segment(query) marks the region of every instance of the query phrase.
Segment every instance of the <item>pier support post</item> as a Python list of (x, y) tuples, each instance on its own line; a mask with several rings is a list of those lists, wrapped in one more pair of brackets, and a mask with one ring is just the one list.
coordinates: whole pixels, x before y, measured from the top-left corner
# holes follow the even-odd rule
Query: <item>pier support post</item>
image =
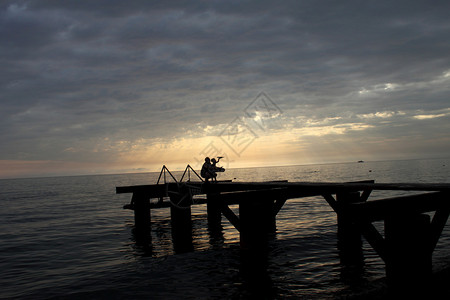
[(275, 226), (274, 203), (273, 199), (265, 197), (258, 198), (254, 197), (252, 197), (240, 201), (239, 207), (240, 229), (240, 241), (241, 249), (245, 251), (247, 250), (251, 252), (255, 251), (255, 253), (264, 252), (267, 246), (268, 238), (268, 234), (274, 231)]
[(222, 227), (221, 226), (221, 219), (222, 211), (221, 213), (222, 202), (219, 196), (219, 194), (215, 193), (210, 193), (208, 194), (207, 195), (207, 211), (208, 225), (210, 229), (214, 229)]
[(152, 250), (151, 245), (151, 224), (150, 201), (150, 197), (148, 194), (135, 191), (132, 196), (131, 206), (134, 210), (135, 226), (132, 231), (137, 246), (141, 247), (146, 253), (151, 253)]
[(173, 243), (175, 252), (178, 253), (188, 252), (193, 250), (192, 235), (191, 205), (191, 198), (187, 197), (183, 189), (180, 193), (171, 195), (170, 197), (171, 201), (170, 211), (171, 215), (172, 235)]
[(352, 192), (350, 193), (338, 193), (336, 196), (336, 200), (341, 208), (337, 215), (338, 227), (338, 248), (341, 261), (343, 264), (362, 265), (364, 258), (363, 259), (362, 244), (361, 233), (356, 223), (352, 220), (351, 216), (347, 215), (345, 209), (346, 204), (361, 202), (360, 192)]
[(426, 284), (432, 272), (431, 226), (430, 220), (430, 216), (425, 214), (418, 214), (407, 216), (397, 216), (386, 219), (385, 224), (386, 257), (386, 275), (389, 286), (395, 290), (403, 289), (408, 290), (416, 290)]
[(138, 233), (149, 233), (151, 228), (150, 199), (150, 197), (144, 193), (134, 192), (132, 196), (132, 201), (134, 209), (135, 224), (135, 228)]

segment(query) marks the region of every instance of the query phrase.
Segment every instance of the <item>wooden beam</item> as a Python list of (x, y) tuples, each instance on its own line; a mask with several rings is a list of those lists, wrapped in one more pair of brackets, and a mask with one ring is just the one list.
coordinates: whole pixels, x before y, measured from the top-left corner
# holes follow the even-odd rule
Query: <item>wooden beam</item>
[(233, 211), (230, 209), (228, 205), (224, 204), (223, 205), (221, 208), (223, 214), (236, 229), (240, 232), (240, 228), (241, 226), (239, 217), (235, 215)]
[(368, 222), (360, 222), (358, 224), (361, 230), (362, 234), (367, 241), (373, 248), (380, 257), (385, 261), (386, 259), (386, 245), (385, 241), (383, 237), (374, 226), (372, 223)]
[(223, 214), (238, 231), (242, 230), (241, 229), (241, 222), (239, 217), (235, 215), (233, 211), (228, 207), (229, 203), (239, 203), (243, 202), (260, 198), (263, 199), (274, 199), (276, 198), (281, 199), (277, 203), (274, 209), (274, 216), (276, 215), (286, 201), (284, 198), (283, 193), (286, 189), (284, 188), (271, 188), (273, 189), (263, 190), (240, 191), (234, 192), (227, 192), (215, 195), (217, 201), (221, 201), (222, 205), (221, 209)]
[(221, 200), (225, 202), (233, 201), (234, 202), (245, 201), (250, 198), (270, 198), (274, 199), (277, 198), (282, 197), (282, 193), (287, 189), (283, 188), (274, 187), (276, 188), (265, 189), (251, 190), (231, 192), (225, 192), (220, 194)]
[(356, 218), (372, 222), (374, 221), (383, 220), (387, 217), (394, 215), (415, 214), (426, 212), (434, 211), (444, 206), (448, 205), (448, 193), (442, 192), (435, 192), (423, 194), (406, 196), (384, 199), (351, 204), (346, 205), (345, 211)]
[[(221, 182), (213, 183), (189, 182), (190, 185), (200, 187), (203, 193), (212, 193), (255, 190), (279, 188), (287, 188), (287, 198), (304, 197), (324, 194), (334, 194), (338, 192), (366, 191), (377, 190), (395, 190), (418, 191), (437, 191), (450, 192), (450, 183), (375, 183), (367, 181), (347, 183), (343, 183), (321, 182), (317, 183), (311, 182), (290, 182), (278, 181), (276, 182)], [(166, 183), (168, 184), (150, 185), (143, 185), (116, 187), (116, 193), (132, 193), (136, 191), (150, 193), (150, 197), (156, 197), (160, 195), (166, 195), (164, 191), (172, 190), (178, 183)]]
[(371, 189), (365, 189), (361, 195), (361, 202), (366, 202), (368, 199), (372, 191)]
[(339, 212), (339, 209), (337, 201), (334, 198), (331, 194), (322, 194), (322, 196), (328, 203), (333, 210), (337, 213)]
[(279, 198), (281, 199), (276, 199), (274, 204), (274, 208), (273, 212), (275, 216), (276, 216), (284, 205), (287, 200), (286, 198)]
[(128, 186), (116, 187), (116, 194), (129, 193), (139, 192), (140, 193), (147, 193), (150, 198), (156, 198), (163, 197), (167, 196), (168, 186), (170, 185), (166, 184), (157, 184), (159, 185), (153, 184), (155, 185), (144, 185)]
[(245, 190), (265, 189), (277, 187), (284, 187), (295, 190), (302, 190), (306, 192), (313, 193), (318, 191), (327, 192), (333, 194), (339, 191), (345, 191), (349, 192), (353, 191), (372, 190), (392, 190), (427, 191), (450, 191), (450, 183), (373, 183), (373, 181), (361, 181), (359, 182), (346, 182), (342, 183), (330, 182), (229, 182), (209, 184), (204, 185), (206, 189), (219, 192)]
[(448, 218), (450, 214), (450, 206), (448, 205), (447, 205), (437, 210), (436, 211), (431, 222), (431, 242), (430, 240), (432, 252), (433, 251), (434, 251), (443, 230), (447, 222)]
[(146, 233), (150, 231), (151, 217), (149, 199), (148, 195), (146, 193), (134, 192), (132, 196), (131, 204), (134, 209), (135, 223), (135, 227), (137, 231)]
[(384, 223), (384, 238), (386, 250), (386, 257), (384, 260), (386, 264), (386, 277), (388, 286), (397, 288), (401, 291), (422, 284), (429, 279), (432, 273), (432, 254), (430, 242), (430, 216), (426, 214), (416, 214), (412, 215), (398, 215), (387, 218)]

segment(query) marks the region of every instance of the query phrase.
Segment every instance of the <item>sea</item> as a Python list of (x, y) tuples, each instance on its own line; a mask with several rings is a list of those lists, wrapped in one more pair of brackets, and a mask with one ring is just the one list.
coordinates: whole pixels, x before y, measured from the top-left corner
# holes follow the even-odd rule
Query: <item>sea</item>
[[(179, 252), (174, 245), (171, 231), (170, 210), (166, 208), (151, 210), (151, 240), (144, 242), (136, 237), (133, 211), (122, 208), (131, 200), (131, 194), (116, 194), (116, 186), (155, 184), (160, 174), (156, 173), (78, 176), (0, 180), (0, 299), (357, 299), (382, 292), (385, 286), (385, 264), (363, 238), (363, 263), (355, 267), (341, 262), (338, 249), (336, 214), (322, 197), (312, 197), (288, 200), (277, 216), (276, 232), (270, 237), (264, 259), (259, 266), (249, 266), (241, 254), (238, 231), (223, 216), (221, 230), (212, 232), (208, 227), (205, 205), (192, 206), (192, 248)], [(230, 168), (219, 174), (218, 180), (255, 181), (288, 180), (292, 182), (342, 182), (373, 180), (378, 183), (450, 183), (450, 159), (422, 159), (389, 161), (361, 162), (234, 169)], [(433, 271), (450, 268), (450, 229), (447, 222), (433, 256)], [(369, 200), (380, 199), (400, 194), (387, 191), (373, 191)], [(172, 172), (179, 179), (183, 172)]]

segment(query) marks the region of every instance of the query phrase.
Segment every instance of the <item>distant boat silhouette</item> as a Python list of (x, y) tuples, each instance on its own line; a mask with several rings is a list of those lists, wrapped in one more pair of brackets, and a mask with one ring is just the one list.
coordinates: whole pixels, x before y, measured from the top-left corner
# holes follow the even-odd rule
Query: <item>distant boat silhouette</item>
[(358, 163), (364, 163), (364, 161), (363, 160), (359, 160)]

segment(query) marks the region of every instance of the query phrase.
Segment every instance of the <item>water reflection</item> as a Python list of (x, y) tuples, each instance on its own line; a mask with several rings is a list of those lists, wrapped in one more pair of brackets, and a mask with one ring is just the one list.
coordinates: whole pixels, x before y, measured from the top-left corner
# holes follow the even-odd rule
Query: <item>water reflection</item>
[(219, 225), (215, 224), (208, 223), (209, 243), (211, 245), (212, 249), (221, 249), (225, 246), (225, 241), (223, 227), (220, 223)]
[(364, 268), (364, 258), (361, 235), (358, 229), (352, 224), (345, 226), (342, 223), (337, 230), (337, 246), (341, 269), (340, 273), (341, 277), (341, 281), (347, 284), (351, 284), (359, 281), (363, 278)]
[[(133, 231), (133, 239), (136, 245), (135, 249), (137, 256), (165, 257), (176, 254), (173, 258), (178, 264), (174, 265), (168, 261), (157, 267), (168, 272), (161, 278), (176, 276), (172, 274), (206, 272), (209, 276), (197, 284), (209, 289), (213, 286), (227, 286), (232, 296), (237, 294), (241, 298), (257, 298), (268, 299), (287, 296), (309, 296), (313, 294), (329, 295), (347, 289), (353, 291), (369, 284), (367, 278), (372, 275), (365, 273), (366, 263), (362, 250), (360, 239), (354, 244), (347, 242), (338, 234), (336, 225), (316, 226), (314, 231), (304, 229), (305, 233), (296, 238), (283, 233), (289, 229), (281, 217), (279, 227), (280, 233), (269, 233), (266, 240), (255, 248), (242, 249), (239, 242), (239, 232), (223, 217), (220, 223), (209, 223), (205, 212), (195, 211), (188, 226), (182, 226), (175, 230), (172, 222), (167, 215), (156, 216), (152, 220), (152, 234)], [(334, 290), (326, 289), (327, 284)], [(301, 228), (307, 227), (303, 222)], [(369, 274), (371, 262), (369, 257)], [(185, 267), (178, 266), (182, 262)], [(233, 272), (233, 276), (226, 275)]]
[[(164, 278), (171, 278), (177, 274), (198, 274), (204, 272), (208, 274), (207, 278), (202, 278), (198, 285), (211, 290), (210, 295), (215, 293), (214, 286), (226, 286), (228, 296), (246, 299), (272, 299), (285, 296), (302, 297), (308, 297), (317, 293), (327, 297), (339, 290), (349, 290), (349, 292), (365, 287), (369, 284), (365, 270), (364, 256), (361, 251), (357, 252), (345, 252), (341, 242), (338, 243), (336, 229), (332, 232), (315, 236), (308, 236), (300, 239), (292, 238), (286, 240), (283, 235), (279, 236), (272, 233), (268, 235), (267, 243), (261, 244), (256, 248), (243, 250), (238, 243), (231, 243), (227, 240), (231, 230), (238, 240), (239, 233), (236, 229), (228, 228), (227, 220), (222, 220), (224, 225), (209, 225), (203, 216), (194, 216), (192, 226), (186, 230), (184, 236), (172, 231), (170, 221), (160, 222), (152, 222), (152, 229), (159, 234), (152, 234), (153, 240), (147, 235), (139, 235), (133, 230), (133, 236), (139, 256), (167, 257), (168, 254), (178, 254), (158, 266), (165, 275), (158, 280), (166, 282)], [(334, 288), (327, 292), (326, 285)], [(159, 247), (170, 247), (165, 250)], [(152, 275), (152, 281), (156, 280)]]
[(268, 255), (268, 249), (260, 249), (260, 251), (251, 251), (241, 250), (240, 254), (240, 268), (239, 273), (242, 280), (242, 284), (240, 289), (244, 298), (255, 299), (272, 299), (276, 298), (273, 281), (271, 275), (268, 271), (269, 264)]
[(175, 254), (180, 254), (194, 251), (193, 239), (192, 228), (192, 222), (186, 222), (183, 224), (176, 224), (172, 218), (172, 224), (171, 228), (172, 238), (173, 247)]
[(151, 234), (151, 231), (149, 227), (146, 231), (140, 228), (133, 227), (132, 230), (132, 235), (131, 239), (135, 244), (135, 246), (136, 250), (142, 253), (142, 256), (152, 256), (153, 250)]

